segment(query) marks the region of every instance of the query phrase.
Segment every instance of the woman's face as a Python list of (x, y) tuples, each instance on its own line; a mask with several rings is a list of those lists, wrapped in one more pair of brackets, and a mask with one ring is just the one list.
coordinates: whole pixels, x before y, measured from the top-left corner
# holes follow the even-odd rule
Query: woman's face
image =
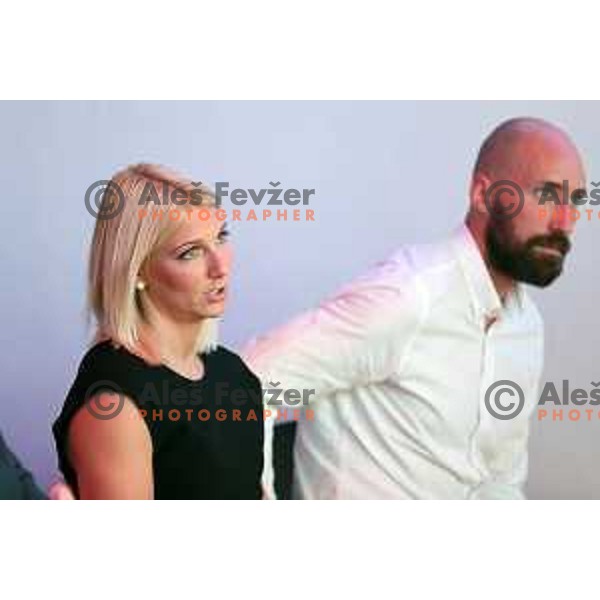
[[(216, 210), (210, 210), (210, 220), (200, 220), (198, 210), (194, 210), (182, 218), (183, 223), (157, 251), (146, 265), (140, 277), (146, 284), (145, 297), (160, 313), (176, 321), (187, 323), (194, 323), (206, 318), (222, 316), (227, 295), (232, 256), (231, 244), (227, 240), (228, 234), (225, 221), (216, 219)], [(208, 211), (203, 208), (204, 218)]]

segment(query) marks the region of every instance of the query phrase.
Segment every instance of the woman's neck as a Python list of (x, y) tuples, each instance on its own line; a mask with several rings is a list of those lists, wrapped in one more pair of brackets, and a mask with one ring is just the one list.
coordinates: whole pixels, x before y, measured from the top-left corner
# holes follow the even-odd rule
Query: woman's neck
[(183, 325), (154, 315), (151, 321), (142, 324), (139, 333), (139, 345), (141, 350), (148, 355), (151, 361), (163, 363), (174, 370), (192, 378), (202, 377), (202, 362), (198, 355), (198, 340), (203, 322), (187, 325)]

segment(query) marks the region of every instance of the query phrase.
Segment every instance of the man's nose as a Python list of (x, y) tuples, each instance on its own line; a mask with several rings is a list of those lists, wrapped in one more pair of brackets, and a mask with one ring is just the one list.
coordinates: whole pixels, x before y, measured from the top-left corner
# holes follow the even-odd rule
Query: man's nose
[(575, 208), (571, 206), (566, 206), (562, 205), (552, 210), (552, 215), (550, 221), (550, 228), (552, 232), (560, 232), (569, 237), (573, 232), (577, 221), (574, 217)]

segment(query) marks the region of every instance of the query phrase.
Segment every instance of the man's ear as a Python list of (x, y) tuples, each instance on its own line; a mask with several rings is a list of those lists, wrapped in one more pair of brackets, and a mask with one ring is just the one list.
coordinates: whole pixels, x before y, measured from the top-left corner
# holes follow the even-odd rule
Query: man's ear
[(471, 185), (470, 194), (471, 211), (479, 215), (489, 215), (489, 210), (486, 201), (486, 193), (491, 184), (491, 179), (486, 173), (479, 171), (473, 174)]

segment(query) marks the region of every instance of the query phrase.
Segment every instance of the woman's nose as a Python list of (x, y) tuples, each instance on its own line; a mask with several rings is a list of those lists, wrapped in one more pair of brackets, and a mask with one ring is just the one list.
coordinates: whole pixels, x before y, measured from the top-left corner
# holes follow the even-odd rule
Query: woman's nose
[(220, 251), (220, 247), (211, 252), (209, 256), (208, 273), (211, 278), (215, 279), (224, 278), (227, 274), (227, 264), (224, 255)]

